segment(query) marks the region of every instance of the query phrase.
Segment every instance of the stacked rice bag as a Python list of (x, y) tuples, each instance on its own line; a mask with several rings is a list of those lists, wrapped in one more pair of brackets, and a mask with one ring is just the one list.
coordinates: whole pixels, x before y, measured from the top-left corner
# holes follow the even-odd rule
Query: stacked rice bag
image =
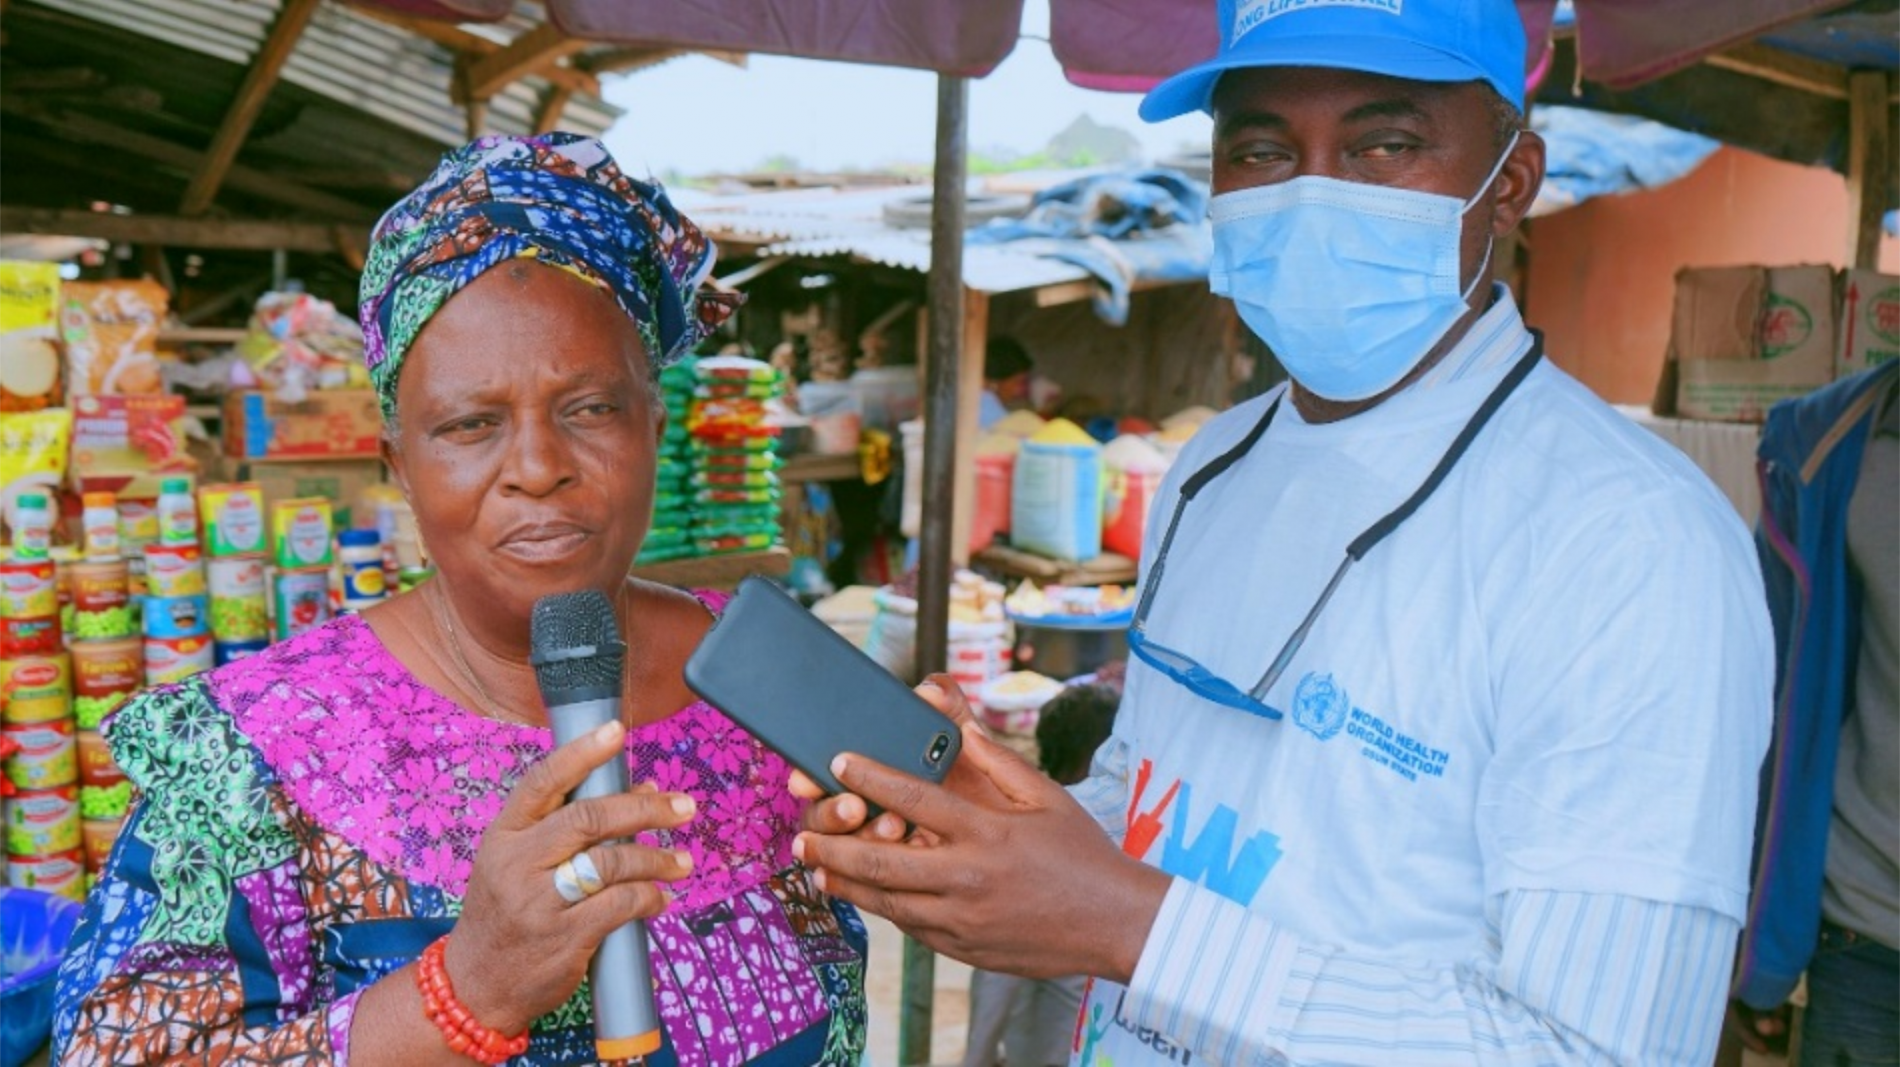
[(689, 357), (662, 370), (660, 377), (662, 400), (667, 416), (667, 425), (657, 459), (655, 498), (651, 526), (635, 563), (642, 564), (687, 557), (695, 554), (691, 539), (692, 511), (690, 481), (692, 462), (688, 424), (696, 381), (692, 361)]
[(778, 396), (784, 386), (778, 372), (765, 362), (737, 356), (718, 356), (698, 360), (692, 365), (693, 397), (685, 423), (690, 435), (688, 486), (692, 513), (691, 540), (694, 555), (757, 551), (772, 547), (780, 538), (780, 489), (777, 427), (766, 424), (766, 402)]

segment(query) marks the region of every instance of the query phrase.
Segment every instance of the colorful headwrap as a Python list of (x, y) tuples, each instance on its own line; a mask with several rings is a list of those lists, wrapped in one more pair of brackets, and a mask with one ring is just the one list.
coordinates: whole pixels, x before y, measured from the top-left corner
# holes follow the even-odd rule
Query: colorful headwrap
[(673, 207), (660, 186), (627, 178), (600, 142), (565, 132), (540, 136), (486, 136), (448, 154), (428, 180), (389, 210), (375, 228), (361, 284), (359, 315), (365, 339), (365, 360), (386, 420), (394, 415), (396, 386), (403, 359), (425, 324), (455, 293), (497, 264), (523, 256), (558, 266), (611, 293), (636, 324), (650, 360), (660, 367), (680, 357), (730, 315), (740, 297), (701, 289), (713, 267), (715, 251), (711, 241)]

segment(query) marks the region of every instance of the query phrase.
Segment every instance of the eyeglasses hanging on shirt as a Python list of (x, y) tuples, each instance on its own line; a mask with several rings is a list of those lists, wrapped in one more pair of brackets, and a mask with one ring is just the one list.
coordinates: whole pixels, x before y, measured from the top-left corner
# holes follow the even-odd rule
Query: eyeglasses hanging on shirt
[(1262, 438), (1274, 418), (1282, 398), (1276, 398), (1248, 434), (1232, 448), (1204, 465), (1184, 482), (1164, 536), (1150, 566), (1127, 638), (1130, 651), (1146, 664), (1206, 700), (1269, 719), (1282, 719), (1282, 713), (1265, 703), (1265, 697), (1300, 650), (1317, 619), (1352, 566), (1406, 521), (1437, 489), (1495, 413), (1540, 360), (1544, 349), (1542, 335), (1534, 330), (1532, 347), (1495, 387), (1447, 449), (1430, 474), (1406, 500), (1351, 541), (1340, 564), (1308, 612), (1254, 685), (1243, 689), (1185, 653), (1156, 643), (1146, 632), (1148, 616), (1161, 584), (1170, 548), (1186, 508), (1200, 491), (1244, 457)]

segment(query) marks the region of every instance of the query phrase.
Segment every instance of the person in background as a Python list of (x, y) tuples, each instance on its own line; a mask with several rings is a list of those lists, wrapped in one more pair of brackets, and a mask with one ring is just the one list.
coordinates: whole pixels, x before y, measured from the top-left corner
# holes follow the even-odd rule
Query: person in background
[[(139, 794), (83, 915), (60, 974), (54, 1040), (59, 1063), (564, 1064), (598, 1063), (586, 968), (605, 934), (635, 918), (647, 918), (666, 1063), (856, 1066), (863, 1050), (865, 932), (853, 910), (826, 899), (788, 853), (800, 808), (786, 792), (788, 765), (685, 687), (681, 667), (725, 601), (628, 578), (649, 523), (664, 416), (656, 376), (731, 312), (730, 298), (703, 289), (715, 250), (657, 187), (625, 177), (599, 142), (558, 132), (539, 137), (485, 137), (454, 152), (376, 226), (361, 287), (365, 358), (384, 413), (384, 459), (413, 510), (438, 572), (415, 590), (209, 673), (140, 694), (105, 723), (106, 738)], [(628, 647), (620, 721), (555, 749), (530, 657), (530, 614), (543, 595), (596, 589), (613, 603)], [(626, 759), (635, 791), (568, 804), (565, 798), (595, 766)]]
[[(1216, 57), (1155, 87), (1141, 107), (1151, 121), (1203, 109), (1213, 116), (1210, 280), (1293, 379), (1205, 424), (1172, 467), (1151, 513), (1122, 706), (1087, 780), (1065, 792), (972, 725), (942, 786), (846, 753), (832, 767), (851, 792), (816, 804), (795, 849), (831, 893), (877, 911), (932, 948), (984, 968), (1028, 975), (1092, 974), (1070, 1061), (1085, 1067), (1305, 1064), (1628, 1064), (1708, 1067), (1745, 906), (1758, 774), (1771, 726), (1773, 635), (1752, 539), (1729, 502), (1683, 454), (1612, 408), (1552, 363), (1492, 270), (1497, 246), (1528, 213), (1544, 174), (1543, 141), (1524, 126), (1526, 40), (1512, 0), (1222, 0)], [(951, 681), (921, 691), (958, 721), (971, 722)]]
[(1768, 416), (1758, 454), (1765, 492), (1757, 538), (1776, 635), (1776, 733), (1764, 777), (1753, 899), (1743, 935), (1730, 1008), (1731, 1032), (1756, 1052), (1780, 1048), (1788, 1039), (1786, 1001), (1805, 969), (1808, 989), (1796, 1067), (1849, 1067), (1900, 1062), (1900, 781), (1900, 363), (1891, 361), (1802, 398), (1777, 404)]
[(1021, 343), (1010, 337), (997, 337), (989, 340), (986, 348), (984, 368), (984, 387), (980, 396), (978, 417), (979, 429), (987, 430), (1007, 415), (1010, 410), (1023, 406), (1029, 399), (1033, 362)]
[[(1031, 979), (976, 968), (971, 974), (969, 1027), (962, 1067), (1058, 1067), (1068, 1063), (1070, 1044), (1086, 983), (1084, 975)], [(1036, 731), (1038, 758), (1042, 771), (1064, 787), (1086, 779), (1092, 755), (1110, 735), (1120, 697), (1118, 689), (1100, 683), (1066, 687), (1041, 708)]]

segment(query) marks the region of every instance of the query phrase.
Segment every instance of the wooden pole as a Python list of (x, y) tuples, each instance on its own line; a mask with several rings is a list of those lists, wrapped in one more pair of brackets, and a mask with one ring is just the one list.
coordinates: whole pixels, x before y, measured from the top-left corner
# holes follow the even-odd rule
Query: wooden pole
[[(967, 142), (967, 80), (941, 74), (938, 84), (930, 269), (928, 277), (928, 336), (924, 406), (925, 430), (921, 498), (925, 503), (921, 521), (915, 673), (917, 677), (944, 670), (947, 663), (948, 614), (955, 522), (954, 509), (942, 505), (954, 500), (959, 387), (963, 348), (964, 292), (962, 272)], [(902, 1004), (899, 1029), (899, 1063), (907, 1067), (930, 1064), (935, 962), (931, 951), (907, 938), (903, 955)]]
[(989, 318), (989, 296), (983, 292), (965, 289), (960, 369), (957, 382), (954, 484), (951, 536), (952, 563), (956, 566), (968, 565), (976, 494), (975, 446), (979, 435), (979, 413), (984, 382), (983, 369)]
[(1848, 176), (1850, 234), (1846, 258), (1850, 266), (1868, 270), (1877, 270), (1882, 221), (1894, 189), (1895, 146), (1892, 114), (1888, 102), (1893, 92), (1889, 74), (1880, 70), (1850, 72), (1848, 79), (1849, 124), (1850, 130)]
[(285, 0), (276, 20), (253, 60), (238, 91), (198, 169), (193, 175), (180, 206), (180, 213), (187, 216), (201, 214), (210, 206), (289, 57), (321, 0)]
[(559, 130), (565, 109), (573, 96), (572, 90), (560, 85), (551, 84), (543, 99), (535, 119), (535, 133), (546, 134)]
[(517, 80), (556, 66), (559, 60), (586, 48), (587, 41), (569, 37), (551, 23), (543, 23), (494, 52), (474, 60), (469, 64), (466, 78), (461, 84), (465, 99), (489, 99)]

